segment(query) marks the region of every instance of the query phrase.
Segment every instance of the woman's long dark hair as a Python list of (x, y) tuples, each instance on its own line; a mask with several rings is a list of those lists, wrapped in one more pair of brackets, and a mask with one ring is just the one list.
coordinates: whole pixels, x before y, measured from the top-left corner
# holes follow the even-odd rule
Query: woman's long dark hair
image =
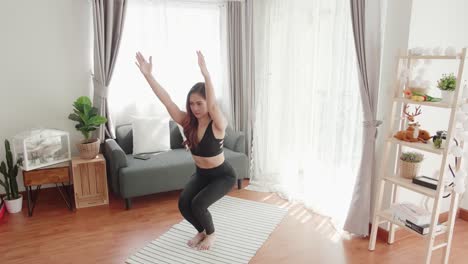
[(205, 83), (199, 82), (192, 87), (187, 96), (186, 103), (186, 108), (187, 114), (185, 119), (183, 123), (183, 130), (185, 135), (187, 139), (182, 143), (192, 149), (198, 146), (199, 142), (198, 141), (197, 128), (198, 130), (198, 120), (195, 116), (191, 110), (190, 105), (190, 98), (191, 94), (196, 93), (200, 94), (204, 98), (206, 99), (205, 87)]

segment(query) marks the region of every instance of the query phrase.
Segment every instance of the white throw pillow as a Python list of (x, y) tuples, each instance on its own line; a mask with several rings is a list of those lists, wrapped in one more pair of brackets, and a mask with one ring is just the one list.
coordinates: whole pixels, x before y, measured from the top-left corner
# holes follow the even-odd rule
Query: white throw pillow
[(133, 140), (133, 155), (143, 153), (150, 153), (157, 152), (166, 151), (170, 150), (170, 137), (169, 122), (169, 118), (165, 117), (134, 117), (132, 122)]

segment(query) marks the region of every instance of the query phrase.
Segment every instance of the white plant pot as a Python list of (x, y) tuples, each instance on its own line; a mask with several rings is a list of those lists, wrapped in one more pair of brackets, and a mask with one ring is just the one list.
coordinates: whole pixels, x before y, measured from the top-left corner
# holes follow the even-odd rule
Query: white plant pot
[(453, 99), (454, 92), (452, 91), (441, 90), (442, 102), (449, 104), (451, 104)]
[(21, 196), (17, 199), (13, 200), (4, 200), (6, 207), (7, 211), (11, 214), (17, 213), (21, 211), (22, 209), (22, 205), (23, 197), (20, 195)]

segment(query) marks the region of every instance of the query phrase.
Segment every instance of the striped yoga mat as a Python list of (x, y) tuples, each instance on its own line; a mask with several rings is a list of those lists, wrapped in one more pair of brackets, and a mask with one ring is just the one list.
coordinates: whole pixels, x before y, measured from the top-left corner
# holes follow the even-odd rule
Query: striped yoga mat
[(229, 196), (225, 196), (209, 207), (209, 210), (212, 215), (216, 231), (216, 241), (213, 247), (207, 251), (200, 251), (191, 248), (186, 245), (187, 240), (191, 239), (197, 232), (195, 228), (188, 222), (184, 220), (172, 227), (169, 231), (150, 243), (126, 260), (127, 264), (142, 264), (153, 263), (176, 264), (185, 263), (208, 264), (237, 264), (248, 263), (286, 214), (288, 210), (274, 205), (246, 200)]

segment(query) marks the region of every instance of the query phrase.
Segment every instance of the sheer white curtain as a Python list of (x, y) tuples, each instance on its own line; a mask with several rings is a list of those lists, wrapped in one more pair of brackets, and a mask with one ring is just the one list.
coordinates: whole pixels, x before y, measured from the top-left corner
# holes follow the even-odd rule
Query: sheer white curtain
[(109, 110), (115, 125), (131, 123), (133, 116), (168, 116), (164, 107), (157, 98), (135, 65), (135, 53), (140, 50), (147, 58), (151, 55), (153, 59), (153, 75), (168, 92), (174, 101), (181, 109), (185, 110), (185, 102), (187, 93), (196, 82), (204, 81), (199, 69), (197, 61), (196, 50), (200, 50), (204, 53), (210, 73), (212, 77), (217, 98), (225, 110), (228, 100), (226, 55), (225, 20), (225, 4), (218, 1), (193, 1), (131, 0), (128, 4), (123, 36), (109, 96)]
[(340, 231), (347, 214), (361, 155), (362, 116), (351, 20), (348, 0), (331, 1), (327, 0), (306, 1), (302, 0), (254, 0), (255, 70), (256, 106), (254, 125), (253, 152), (253, 174), (250, 185), (246, 189), (277, 192), (287, 199), (303, 202), (307, 207), (318, 213), (331, 217), (332, 222)]

